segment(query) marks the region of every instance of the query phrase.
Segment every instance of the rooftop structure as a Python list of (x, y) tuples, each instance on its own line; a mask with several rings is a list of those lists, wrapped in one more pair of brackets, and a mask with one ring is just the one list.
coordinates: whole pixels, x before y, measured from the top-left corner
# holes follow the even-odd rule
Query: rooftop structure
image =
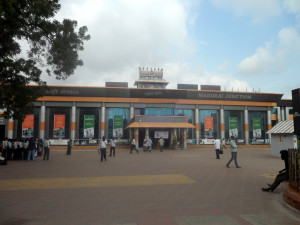
[(139, 79), (133, 84), (137, 86), (137, 88), (149, 88), (166, 89), (166, 87), (169, 82), (163, 79), (163, 69), (149, 68), (148, 70), (148, 66), (146, 69), (139, 67)]

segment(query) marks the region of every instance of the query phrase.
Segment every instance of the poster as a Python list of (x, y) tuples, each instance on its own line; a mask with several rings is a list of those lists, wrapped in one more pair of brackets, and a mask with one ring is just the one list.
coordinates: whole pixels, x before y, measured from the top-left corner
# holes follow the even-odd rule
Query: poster
[(22, 138), (29, 138), (33, 137), (34, 127), (34, 114), (27, 114), (25, 118), (22, 125)]
[(163, 138), (164, 139), (168, 139), (169, 137), (169, 131), (155, 131), (154, 134), (154, 138), (158, 139)]
[(65, 115), (63, 115), (55, 114), (54, 117), (54, 125), (53, 136), (56, 138), (63, 138), (65, 135)]
[(236, 117), (229, 117), (229, 135), (230, 137), (233, 136), (236, 138), (238, 137), (238, 118)]
[(261, 138), (262, 134), (261, 127), (261, 118), (253, 118), (253, 138)]
[(118, 138), (122, 138), (123, 136), (123, 116), (121, 115), (115, 115), (113, 121), (113, 137)]
[(95, 133), (94, 132), (95, 128), (94, 123), (95, 125), (94, 115), (84, 115), (84, 133), (83, 137), (86, 138), (94, 138)]
[(205, 117), (205, 138), (214, 138), (213, 121), (213, 117)]

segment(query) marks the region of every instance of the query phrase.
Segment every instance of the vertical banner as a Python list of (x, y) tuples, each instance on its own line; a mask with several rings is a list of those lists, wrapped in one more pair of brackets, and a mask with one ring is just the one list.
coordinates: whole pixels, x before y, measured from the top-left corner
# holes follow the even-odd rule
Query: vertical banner
[(238, 118), (236, 117), (229, 117), (229, 135), (230, 137), (233, 136), (236, 138), (238, 137)]
[(63, 115), (55, 114), (54, 117), (54, 125), (53, 136), (56, 138), (63, 138), (65, 135), (65, 115)]
[(113, 121), (113, 137), (120, 138), (124, 137), (123, 136), (123, 116), (121, 115), (115, 115)]
[(25, 118), (22, 125), (22, 138), (29, 138), (33, 137), (34, 127), (34, 114), (27, 114)]
[(214, 138), (213, 121), (213, 117), (205, 117), (205, 138)]
[(256, 138), (261, 138), (262, 134), (261, 127), (261, 118), (253, 118), (253, 137)]
[(94, 119), (94, 115), (84, 115), (84, 138), (94, 138), (94, 129), (95, 125), (94, 127), (95, 120)]

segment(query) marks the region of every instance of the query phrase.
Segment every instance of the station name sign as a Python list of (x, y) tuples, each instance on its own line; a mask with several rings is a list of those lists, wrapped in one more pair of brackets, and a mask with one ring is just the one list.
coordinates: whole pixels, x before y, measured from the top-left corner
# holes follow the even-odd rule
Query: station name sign
[(176, 99), (181, 99), (204, 100), (217, 100), (240, 101), (248, 101), (271, 102), (277, 102), (282, 98), (282, 94), (249, 93), (241, 92), (233, 92), (211, 91), (184, 90), (158, 89), (151, 89), (125, 88), (114, 88), (112, 87), (108, 88), (102, 87), (71, 87), (53, 86), (48, 87), (39, 89), (42, 96), (62, 96), (85, 97), (106, 97), (129, 98), (153, 98)]

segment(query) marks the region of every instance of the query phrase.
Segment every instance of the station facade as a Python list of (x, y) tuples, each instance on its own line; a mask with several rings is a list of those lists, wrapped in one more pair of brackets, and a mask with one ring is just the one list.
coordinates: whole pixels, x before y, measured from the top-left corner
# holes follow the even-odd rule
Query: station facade
[(37, 138), (48, 138), (53, 145), (65, 145), (70, 138), (76, 145), (96, 143), (103, 136), (109, 139), (114, 137), (121, 143), (127, 144), (133, 137), (141, 148), (144, 137), (151, 138), (155, 143), (162, 135), (166, 144), (171, 147), (173, 137), (183, 140), (184, 148), (188, 145), (212, 144), (216, 138), (228, 140), (231, 136), (235, 136), (239, 144), (270, 144), (270, 137), (266, 132), (272, 128), (276, 123), (282, 120), (292, 120), (292, 100), (281, 100), (283, 94), (269, 93), (218, 91), (171, 89), (132, 88), (122, 87), (84, 87), (50, 86), (41, 90), (42, 95), (34, 104), (34, 109), (31, 114), (27, 115), (24, 121), (7, 120), (0, 116), (1, 135), (12, 139), (32, 137)]

